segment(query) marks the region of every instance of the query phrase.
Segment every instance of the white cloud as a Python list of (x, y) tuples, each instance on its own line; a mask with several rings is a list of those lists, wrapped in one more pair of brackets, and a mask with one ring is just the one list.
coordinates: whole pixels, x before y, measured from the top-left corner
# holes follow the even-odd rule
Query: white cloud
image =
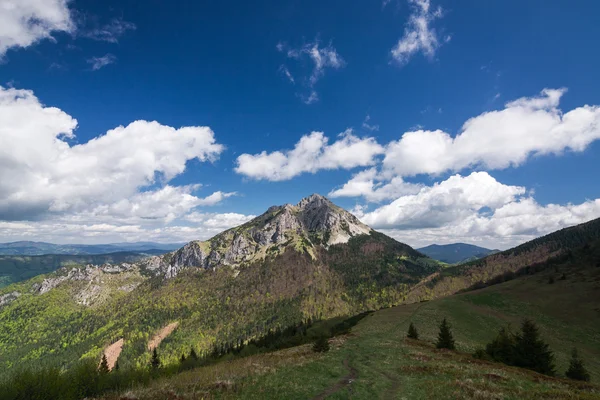
[(67, 220), (29, 221), (12, 222), (0, 220), (0, 242), (6, 242), (22, 240), (31, 240), (58, 243), (110, 243), (126, 241), (184, 242), (194, 240), (205, 240), (227, 229), (240, 225), (255, 217), (255, 216), (232, 213), (190, 213), (185, 220), (180, 220), (171, 225), (131, 224), (98, 222), (74, 222)]
[[(430, 0), (408, 0), (413, 8), (413, 12), (410, 16), (404, 31), (404, 35), (392, 49), (391, 52), (392, 57), (400, 64), (405, 64), (417, 53), (421, 52), (427, 57), (432, 58), (440, 45), (436, 30), (430, 25), (437, 19), (442, 17), (442, 11), (441, 7), (434, 9), (431, 8)], [(446, 36), (444, 41), (450, 41), (450, 36)]]
[(413, 228), (438, 227), (462, 219), (477, 212), (485, 207), (496, 209), (515, 200), (517, 196), (525, 194), (525, 188), (516, 186), (507, 186), (498, 182), (486, 172), (475, 172), (466, 177), (455, 175), (444, 181), (422, 189), (416, 194), (405, 195), (398, 198), (391, 203), (364, 214), (361, 218), (364, 222), (376, 228)]
[(287, 77), (289, 81), (293, 84), (295, 83), (295, 80), (293, 76), (289, 70), (285, 65), (281, 65), (279, 70), (283, 75)]
[(243, 154), (237, 158), (236, 172), (251, 178), (278, 181), (288, 180), (303, 173), (314, 173), (320, 170), (349, 169), (361, 166), (369, 166), (375, 164), (375, 157), (383, 152), (383, 147), (376, 143), (375, 139), (369, 137), (365, 138), (360, 138), (354, 135), (350, 129), (341, 134), (339, 139), (332, 144), (328, 145), (328, 138), (321, 132), (313, 132), (302, 137), (293, 150), (285, 151), (276, 151), (271, 153), (263, 152), (255, 155)]
[(129, 30), (136, 30), (136, 25), (130, 22), (126, 21), (121, 17), (117, 18), (114, 18), (107, 24), (101, 26), (97, 26), (88, 29), (84, 28), (80, 29), (79, 36), (99, 41), (103, 41), (111, 43), (118, 43), (119, 38), (125, 34)]
[(10, 48), (24, 48), (44, 39), (52, 39), (53, 32), (71, 32), (75, 29), (68, 6), (69, 0), (0, 0), (0, 61)]
[[(309, 95), (301, 94), (302, 100), (307, 104), (311, 104), (319, 100), (319, 97), (315, 87), (317, 83), (324, 75), (327, 68), (338, 69), (345, 67), (346, 63), (331, 43), (325, 47), (320, 47), (319, 39), (314, 42), (306, 44), (299, 48), (292, 48), (283, 42), (278, 43), (276, 47), (278, 51), (284, 53), (287, 58), (299, 61), (306, 59), (310, 60), (312, 64), (312, 71), (309, 76), (304, 78), (304, 84), (309, 90)], [(293, 76), (286, 65), (281, 65), (280, 69), (291, 82), (295, 83)]]
[(18, 220), (31, 218), (46, 214), (76, 213), (93, 210), (99, 207), (116, 207), (123, 199), (142, 204), (165, 197), (174, 196), (185, 202), (191, 188), (174, 188), (166, 187), (156, 192), (138, 192), (145, 187), (167, 182), (184, 171), (188, 160), (211, 161), (217, 158), (224, 148), (216, 142), (213, 131), (207, 127), (185, 127), (177, 129), (154, 122), (136, 121), (125, 127), (120, 126), (83, 144), (70, 145), (75, 138), (76, 120), (59, 109), (42, 105), (31, 91), (0, 87), (0, 219)]
[(379, 131), (379, 125), (373, 125), (369, 123), (371, 119), (370, 115), (366, 115), (365, 119), (362, 124), (362, 127), (367, 130), (372, 132), (377, 131)]
[(564, 114), (558, 107), (561, 96), (565, 93), (565, 89), (545, 89), (540, 96), (520, 99), (508, 103), (503, 110), (487, 112), (466, 121), (460, 133), (454, 138), (444, 131), (438, 130), (433, 131), (421, 130), (405, 133), (400, 140), (388, 144), (383, 164), (384, 169), (398, 175), (409, 176), (420, 174), (438, 174), (448, 171), (456, 171), (475, 166), (487, 169), (502, 169), (523, 164), (531, 156), (559, 154), (566, 150), (583, 151), (592, 142), (600, 138), (600, 108), (596, 106), (584, 106), (576, 108)]
[(424, 185), (405, 182), (401, 177), (395, 177), (387, 182), (384, 178), (380, 177), (376, 168), (370, 168), (356, 174), (345, 184), (340, 188), (332, 191), (327, 195), (332, 198), (347, 197), (358, 197), (363, 196), (367, 201), (374, 202), (379, 202), (385, 200), (394, 199), (400, 196), (419, 192)]
[(424, 187), (416, 194), (400, 196), (389, 204), (367, 212), (364, 206), (353, 209), (362, 221), (401, 241), (416, 247), (424, 246), (433, 243), (439, 244), (461, 242), (473, 243), (485, 246), (507, 248), (560, 229), (600, 217), (600, 199), (587, 201), (578, 205), (541, 205), (522, 187), (502, 184), (485, 172), (477, 172), (465, 177), (457, 175), (451, 177), (430, 187)]
[(88, 64), (91, 64), (91, 69), (94, 71), (98, 70), (108, 65), (115, 63), (117, 59), (115, 55), (109, 53), (101, 57), (93, 57), (87, 60), (86, 60)]

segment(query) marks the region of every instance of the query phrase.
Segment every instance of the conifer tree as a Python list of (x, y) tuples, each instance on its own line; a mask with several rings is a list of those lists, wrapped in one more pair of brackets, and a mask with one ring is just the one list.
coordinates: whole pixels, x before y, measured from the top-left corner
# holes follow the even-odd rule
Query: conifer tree
[(156, 348), (154, 348), (152, 356), (150, 363), (150, 366), (152, 370), (156, 370), (160, 368), (161, 364), (160, 360), (158, 356)]
[(102, 374), (108, 373), (110, 370), (109, 368), (107, 359), (105, 354), (103, 354), (99, 369), (99, 372)]
[(115, 362), (113, 369), (114, 371), (118, 371), (119, 369), (119, 365), (118, 360), (116, 361)]
[(521, 333), (516, 337), (515, 348), (515, 365), (521, 367), (531, 369), (537, 372), (551, 376), (555, 374), (554, 359), (554, 355), (546, 343), (541, 340), (537, 326), (530, 320), (527, 319), (522, 322)]
[(443, 348), (453, 350), (455, 349), (455, 343), (450, 329), (450, 325), (448, 323), (446, 318), (444, 318), (440, 326), (440, 331), (438, 335), (438, 340), (435, 346), (439, 349)]
[(501, 362), (510, 365), (514, 365), (515, 361), (515, 335), (506, 328), (501, 328), (496, 338), (486, 346), (486, 352), (492, 360)]
[(418, 331), (417, 330), (413, 323), (411, 322), (408, 329), (407, 337), (413, 339), (419, 339)]
[(180, 358), (180, 363), (183, 364), (187, 361), (186, 360), (185, 354), (182, 354)]
[(316, 352), (325, 352), (329, 351), (329, 342), (327, 337), (323, 336), (320, 336), (316, 341), (313, 346), (313, 351)]
[(579, 357), (578, 352), (575, 347), (572, 352), (572, 356), (568, 370), (566, 372), (566, 376), (571, 379), (575, 380), (586, 381), (590, 381), (590, 375), (583, 365), (583, 361)]

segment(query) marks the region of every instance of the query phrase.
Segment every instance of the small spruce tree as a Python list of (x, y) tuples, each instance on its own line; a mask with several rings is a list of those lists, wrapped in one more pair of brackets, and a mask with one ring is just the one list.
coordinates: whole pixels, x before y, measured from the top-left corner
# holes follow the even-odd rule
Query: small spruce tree
[(110, 370), (109, 368), (107, 359), (105, 354), (103, 354), (101, 362), (99, 368), (99, 372), (102, 374), (108, 373)]
[(590, 375), (583, 365), (583, 361), (579, 357), (578, 352), (575, 347), (572, 352), (572, 356), (568, 370), (566, 372), (566, 376), (571, 379), (575, 380), (586, 381), (586, 382), (590, 381)]
[(180, 358), (180, 363), (183, 364), (187, 361), (186, 360), (185, 354), (182, 354)]
[(439, 349), (443, 348), (453, 350), (455, 349), (455, 343), (450, 329), (450, 325), (448, 323), (446, 318), (444, 318), (440, 326), (440, 331), (438, 335), (438, 340), (435, 346)]
[(160, 368), (161, 364), (161, 362), (158, 356), (156, 348), (154, 348), (151, 360), (150, 362), (150, 366), (152, 370), (157, 370)]
[(330, 350), (328, 338), (324, 336), (320, 336), (316, 341), (313, 346), (313, 348), (312, 348), (314, 352), (326, 352)]
[(490, 343), (486, 345), (486, 353), (492, 360), (501, 362), (510, 365), (514, 365), (515, 361), (515, 335), (506, 328), (501, 328), (496, 338)]
[(419, 335), (417, 330), (413, 323), (411, 322), (408, 329), (407, 337), (413, 339), (419, 339)]
[(516, 336), (515, 341), (515, 361), (514, 365), (525, 368), (531, 369), (537, 372), (551, 376), (555, 374), (554, 356), (548, 345), (540, 337), (539, 331), (535, 323), (527, 319), (522, 322), (521, 333)]

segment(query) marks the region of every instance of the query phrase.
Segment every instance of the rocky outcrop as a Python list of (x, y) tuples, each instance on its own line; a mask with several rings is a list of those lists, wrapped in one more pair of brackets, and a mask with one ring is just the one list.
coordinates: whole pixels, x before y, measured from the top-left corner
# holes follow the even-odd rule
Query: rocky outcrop
[(0, 307), (3, 307), (11, 303), (19, 297), (21, 296), (21, 293), (17, 291), (15, 291), (2, 295), (0, 295)]

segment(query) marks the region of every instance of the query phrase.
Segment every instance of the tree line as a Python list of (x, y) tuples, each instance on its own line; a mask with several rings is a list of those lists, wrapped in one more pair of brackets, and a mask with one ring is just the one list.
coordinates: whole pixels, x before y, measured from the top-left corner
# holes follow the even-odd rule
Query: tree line
[[(550, 376), (556, 376), (556, 367), (554, 363), (554, 355), (548, 344), (544, 342), (535, 323), (528, 319), (522, 321), (520, 332), (516, 333), (511, 332), (509, 328), (501, 328), (496, 337), (482, 349), (477, 349), (473, 355), (475, 358), (499, 362), (509, 365), (529, 369)], [(590, 376), (583, 363), (576, 348), (573, 348), (569, 367), (565, 373), (566, 378), (589, 382)], [(455, 344), (450, 325), (445, 317), (439, 327), (438, 337), (436, 343), (436, 348), (443, 349), (455, 350)], [(418, 341), (419, 335), (415, 325), (411, 322), (408, 329), (407, 337)]]

